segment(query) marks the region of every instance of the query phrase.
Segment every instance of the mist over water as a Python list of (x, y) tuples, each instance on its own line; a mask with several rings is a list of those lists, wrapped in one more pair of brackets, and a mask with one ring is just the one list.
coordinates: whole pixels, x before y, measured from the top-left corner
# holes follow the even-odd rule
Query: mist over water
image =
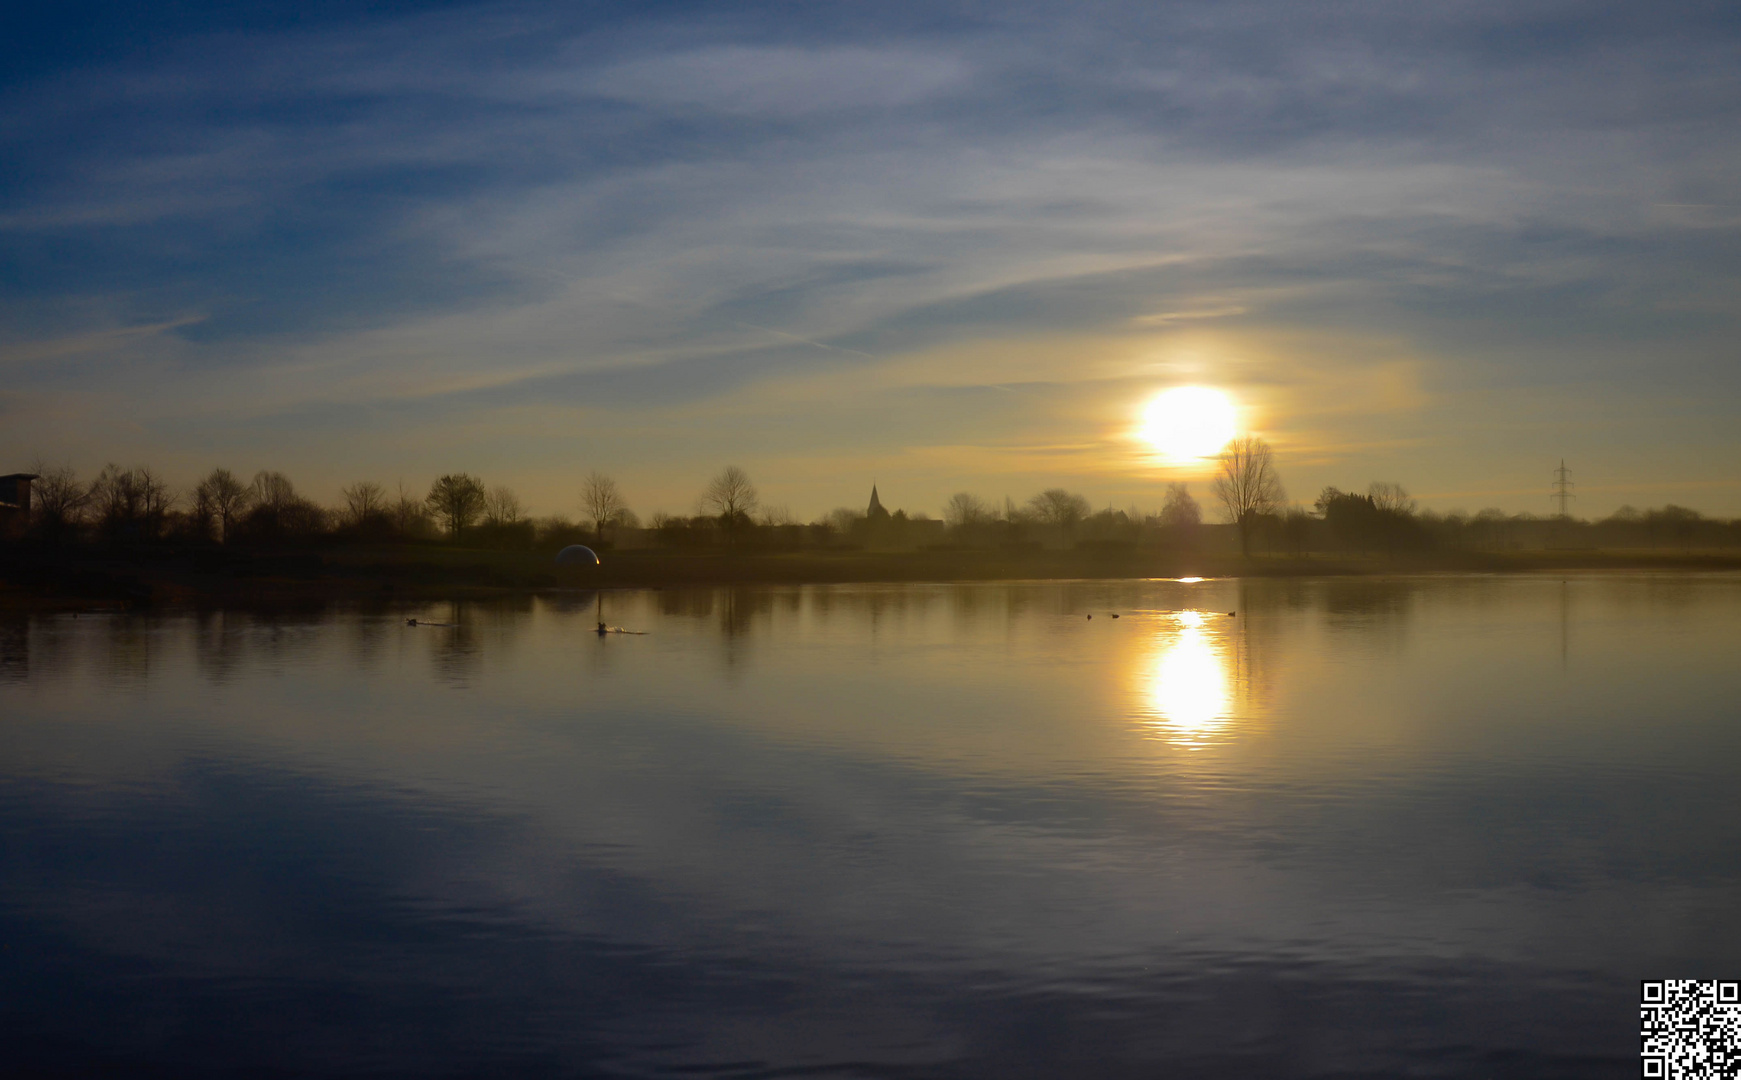
[(0, 1024), (13, 1066), (53, 1073), (105, 1066), (141, 1075), (910, 1076), (1611, 1076), (1636, 1068), (1638, 980), (1741, 972), (1741, 821), (1733, 810), (1741, 750), (1741, 576), (1618, 576), (864, 586), (605, 593), (604, 619), (645, 636), (595, 634), (597, 595), (372, 609), (0, 616)]

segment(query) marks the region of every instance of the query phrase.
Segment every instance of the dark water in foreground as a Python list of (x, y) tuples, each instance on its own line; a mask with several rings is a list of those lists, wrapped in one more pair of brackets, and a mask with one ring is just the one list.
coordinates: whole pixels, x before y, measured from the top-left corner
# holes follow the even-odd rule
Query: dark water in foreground
[[(592, 598), (304, 615), (0, 616), (0, 1049), (10, 1070), (128, 1075), (1581, 1077), (1636, 1075), (1638, 979), (1741, 974), (1741, 577), (1623, 577), (851, 587), (608, 594), (606, 618), (647, 636), (594, 636)], [(406, 614), (457, 626), (404, 626)]]

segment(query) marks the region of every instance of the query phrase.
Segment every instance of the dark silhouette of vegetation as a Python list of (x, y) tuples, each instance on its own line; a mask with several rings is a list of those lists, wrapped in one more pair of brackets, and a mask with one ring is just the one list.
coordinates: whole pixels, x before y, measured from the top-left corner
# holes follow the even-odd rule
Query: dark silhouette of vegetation
[(523, 506), (516, 493), (505, 485), (496, 485), (489, 488), (485, 495), (482, 516), (482, 525), (497, 528), (512, 526), (523, 522), (526, 518)]
[(753, 525), (751, 514), (759, 504), (759, 494), (745, 471), (736, 465), (726, 467), (709, 482), (700, 500), (702, 511), (715, 517), (728, 540), (739, 538), (747, 526)]
[(482, 482), (468, 473), (445, 474), (433, 483), (426, 500), (432, 512), (443, 524), (450, 538), (459, 540), (464, 530), (476, 521), (485, 509), (485, 490)]
[(604, 544), (604, 527), (620, 520), (628, 507), (615, 480), (597, 470), (593, 470), (588, 474), (581, 488), (581, 505), (583, 512), (593, 523), (594, 539), (597, 544)]
[(1400, 483), (1375, 481), (1369, 485), (1368, 496), (1376, 509), (1385, 514), (1397, 517), (1411, 517), (1416, 511), (1416, 502), (1406, 491)]
[(363, 528), (375, 521), (383, 521), (387, 519), (388, 501), (386, 491), (380, 484), (372, 481), (358, 481), (342, 489), (340, 494), (345, 503), (342, 516), (343, 524), (353, 528)]
[[(86, 483), (69, 467), (34, 466), (34, 496), (0, 504), (0, 598), (16, 594), (31, 565), (74, 592), (118, 573), (149, 576), (155, 567), (181, 566), (183, 595), (196, 595), (217, 580), (247, 581), (250, 592), (267, 580), (342, 580), (379, 588), (540, 586), (565, 583), (553, 556), (568, 544), (611, 541), (600, 579), (622, 584), (743, 580), (935, 580), (944, 578), (1353, 572), (1394, 567), (1496, 569), (1534, 565), (1741, 565), (1741, 521), (1716, 520), (1675, 504), (1644, 510), (1625, 507), (1598, 521), (1483, 510), (1477, 513), (1422, 511), (1401, 483), (1376, 481), (1358, 493), (1327, 486), (1310, 509), (1281, 504), (1281, 484), (1266, 446), (1248, 439), (1229, 448), (1216, 489), (1228, 522), (1211, 525), (1183, 482), (1155, 489), (1159, 510), (1092, 508), (1085, 496), (1054, 487), (1019, 501), (958, 491), (946, 501), (941, 520), (873, 498), (863, 509), (844, 507), (804, 524), (780, 504), (764, 504), (744, 470), (730, 466), (709, 480), (694, 517), (656, 513), (644, 529), (612, 481), (596, 472), (583, 480), (583, 492), (602, 479), (600, 500), (587, 500), (582, 521), (532, 517), (513, 489), (460, 472), (442, 477), (424, 495), (362, 479), (343, 488), (340, 505), (329, 510), (301, 494), (286, 474), (262, 470), (247, 485), (220, 467), (178, 493), (152, 468), (108, 466)], [(108, 594), (132, 601), (142, 587), (114, 585)]]
[(246, 510), (250, 500), (250, 489), (244, 485), (227, 469), (215, 468), (195, 487), (195, 498), (201, 519), (202, 533), (209, 533), (209, 523), (216, 522), (219, 542), (227, 544), (230, 540), (237, 521)]
[(248, 507), (241, 517), (240, 531), (253, 543), (279, 542), (291, 539), (308, 539), (324, 532), (328, 524), (328, 514), (324, 509), (299, 494), (288, 477), (277, 471), (261, 471), (256, 474), (249, 489)]
[(469, 541), (479, 546), (503, 549), (529, 549), (536, 543), (537, 527), (527, 515), (517, 494), (507, 485), (492, 485), (485, 492), (477, 524)]
[(1291, 507), (1281, 517), (1280, 530), (1286, 551), (1296, 559), (1304, 557), (1308, 551), (1314, 520), (1310, 514), (1296, 507)]
[(1332, 486), (1324, 488), (1315, 504), (1315, 508), (1339, 543), (1351, 548), (1370, 551), (1381, 549), (1391, 554), (1400, 549), (1427, 546), (1429, 536), (1414, 515), (1415, 502), (1398, 483), (1374, 482), (1365, 495), (1344, 492)]
[(1201, 509), (1184, 482), (1172, 482), (1168, 487), (1164, 503), (1156, 520), (1168, 545), (1180, 549), (1191, 549), (1197, 547), (1202, 521)]
[(991, 514), (984, 500), (968, 492), (958, 492), (949, 499), (944, 508), (944, 520), (949, 526), (959, 529), (966, 529), (979, 527), (991, 519)]
[(1215, 481), (1214, 490), (1230, 520), (1239, 530), (1242, 554), (1250, 557), (1252, 535), (1263, 519), (1273, 515), (1286, 496), (1274, 467), (1271, 448), (1264, 441), (1253, 436), (1244, 436), (1230, 441), (1220, 455), (1220, 473)]
[(432, 516), (426, 499), (415, 496), (400, 482), (396, 494), (390, 501), (385, 511), (396, 536), (407, 539), (424, 537), (433, 531)]
[(173, 500), (167, 485), (150, 467), (140, 466), (124, 470), (113, 464), (106, 466), (89, 487), (89, 501), (96, 514), (100, 533), (109, 541), (130, 543), (149, 542), (162, 537)]
[(1190, 495), (1187, 484), (1182, 481), (1169, 484), (1165, 501), (1159, 516), (1160, 522), (1166, 526), (1178, 529), (1193, 529), (1201, 524), (1201, 510), (1194, 498)]
[(30, 530), (38, 539), (57, 546), (75, 537), (91, 497), (90, 489), (78, 481), (76, 473), (70, 466), (49, 466), (39, 460), (31, 470), (38, 476), (32, 485), (32, 520)]
[(1068, 533), (1090, 513), (1090, 504), (1084, 496), (1071, 493), (1061, 488), (1050, 488), (1030, 498), (1029, 506), (1037, 518), (1043, 523), (1056, 526)]
[(340, 494), (344, 504), (331, 515), (334, 538), (342, 541), (379, 544), (392, 542), (402, 535), (395, 522), (395, 503), (383, 485), (373, 481), (361, 480), (342, 488)]

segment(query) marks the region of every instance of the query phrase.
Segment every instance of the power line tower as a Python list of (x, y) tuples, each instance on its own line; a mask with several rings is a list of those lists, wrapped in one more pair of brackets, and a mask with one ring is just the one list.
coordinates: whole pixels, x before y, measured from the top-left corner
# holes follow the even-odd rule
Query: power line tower
[(1558, 502), (1559, 508), (1558, 516), (1562, 521), (1569, 518), (1569, 501), (1576, 497), (1571, 490), (1575, 485), (1569, 478), (1570, 472), (1563, 459), (1558, 468), (1554, 471), (1555, 479), (1552, 485), (1553, 492), (1550, 498)]

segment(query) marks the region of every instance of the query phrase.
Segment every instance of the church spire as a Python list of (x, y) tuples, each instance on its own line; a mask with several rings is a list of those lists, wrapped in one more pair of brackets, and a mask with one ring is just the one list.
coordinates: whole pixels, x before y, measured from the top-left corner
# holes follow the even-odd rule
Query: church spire
[(873, 487), (866, 515), (869, 519), (876, 519), (889, 516), (887, 511), (881, 504), (875, 483)]

